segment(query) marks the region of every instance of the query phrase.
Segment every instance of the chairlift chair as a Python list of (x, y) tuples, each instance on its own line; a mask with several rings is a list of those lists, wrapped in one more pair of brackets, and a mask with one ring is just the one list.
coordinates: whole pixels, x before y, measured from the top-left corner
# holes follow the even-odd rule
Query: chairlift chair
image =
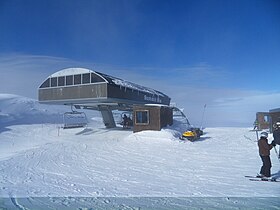
[(88, 121), (85, 113), (83, 112), (74, 111), (71, 106), (72, 111), (70, 112), (65, 112), (63, 115), (63, 129), (77, 128), (86, 127), (88, 123)]

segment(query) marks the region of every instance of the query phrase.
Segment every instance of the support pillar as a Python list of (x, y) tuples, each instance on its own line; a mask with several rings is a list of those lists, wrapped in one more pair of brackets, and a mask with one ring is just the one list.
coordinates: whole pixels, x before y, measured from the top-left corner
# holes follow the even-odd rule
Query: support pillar
[(106, 127), (107, 128), (112, 128), (116, 127), (115, 121), (113, 116), (112, 109), (108, 106), (98, 106), (98, 109), (101, 113), (103, 120), (104, 124)]

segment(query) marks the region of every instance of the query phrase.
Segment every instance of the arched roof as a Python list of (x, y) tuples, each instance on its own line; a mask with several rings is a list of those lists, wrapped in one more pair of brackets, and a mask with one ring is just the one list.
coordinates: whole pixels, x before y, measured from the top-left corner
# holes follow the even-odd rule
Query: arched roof
[(88, 73), (95, 72), (89, 69), (83, 68), (66, 68), (54, 73), (51, 75), (50, 76), (50, 77), (54, 77), (65, 76), (79, 74)]
[[(151, 94), (160, 95), (164, 96), (164, 94), (159, 91), (130, 82), (124, 80), (116, 77), (111, 76), (85, 68), (81, 68), (77, 67), (78, 68), (71, 67), (73, 68), (66, 68), (56, 72), (49, 76), (47, 79), (50, 78), (66, 76), (73, 75), (89, 73), (91, 73), (95, 74), (107, 83), (108, 83), (121, 86), (121, 87), (130, 88), (136, 90), (140, 90)], [(40, 87), (40, 88), (44, 86), (44, 82), (43, 82)]]
[(57, 72), (56, 72), (49, 76), (49, 78), (53, 77), (57, 77), (73, 75), (89, 73), (93, 73), (97, 75), (103, 79), (108, 83), (107, 79), (102, 76), (101, 74), (90, 69), (84, 68), (66, 68), (61, 70)]

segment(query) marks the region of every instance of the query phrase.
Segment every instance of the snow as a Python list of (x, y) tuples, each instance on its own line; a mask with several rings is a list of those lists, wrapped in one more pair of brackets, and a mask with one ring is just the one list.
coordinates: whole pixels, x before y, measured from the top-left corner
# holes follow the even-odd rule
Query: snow
[(126, 81), (116, 78), (109, 76), (112, 80), (113, 84), (114, 82), (115, 84), (125, 88), (129, 88), (137, 91), (142, 91), (153, 95), (160, 96), (165, 96), (162, 93), (153, 89), (142, 86)]
[[(135, 209), (139, 208), (150, 209), (181, 209), (187, 206), (203, 209), (210, 206), (214, 209), (257, 207), (261, 209), (280, 209), (279, 200), (280, 192), (279, 183), (263, 182), (251, 182), (244, 175), (254, 175), (258, 173), (261, 165), (256, 142), (256, 134), (248, 128), (206, 128), (201, 139), (195, 142), (181, 141), (177, 138), (184, 129), (176, 120), (173, 126), (157, 131), (146, 131), (134, 133), (130, 130), (124, 130), (120, 127), (113, 129), (105, 129), (99, 114), (93, 114), (89, 124), (86, 128), (65, 129), (60, 128), (61, 107), (41, 105), (34, 100), (14, 95), (0, 94), (0, 198), (0, 208), (37, 209), (42, 205), (47, 208), (65, 209), (69, 207), (75, 209), (83, 207), (95, 206), (99, 209)], [(271, 150), (272, 172), (276, 177), (280, 177), (280, 164), (273, 150)], [(45, 121), (51, 115), (53, 118), (51, 123)], [(270, 133), (269, 140), (273, 138)]]
[(65, 76), (79, 74), (89, 73), (93, 72), (92, 70), (84, 68), (65, 68), (67, 69), (63, 69), (57, 72), (53, 73), (50, 77), (54, 77)]
[(0, 94), (0, 126), (1, 124), (0, 130), (1, 132), (1, 127), (3, 128), (9, 125), (18, 124), (23, 124), (46, 123), (57, 123), (62, 122), (62, 114), (65, 112), (66, 108), (62, 106), (53, 106), (49, 109), (50, 106), (46, 105), (39, 104), (36, 100), (24, 97), (20, 97), (16, 95), (8, 94)]

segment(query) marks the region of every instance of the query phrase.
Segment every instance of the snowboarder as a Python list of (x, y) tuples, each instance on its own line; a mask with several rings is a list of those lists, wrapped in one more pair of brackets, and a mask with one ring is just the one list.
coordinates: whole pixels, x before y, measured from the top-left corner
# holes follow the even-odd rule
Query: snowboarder
[(271, 163), (270, 154), (270, 150), (277, 144), (273, 140), (271, 144), (268, 144), (268, 133), (266, 132), (262, 132), (260, 136), (260, 139), (258, 140), (259, 154), (261, 158), (263, 164), (260, 171), (260, 175), (258, 176), (262, 177), (267, 178), (271, 176), (271, 167), (272, 167)]
[[(275, 131), (274, 129), (273, 134), (274, 142), (279, 145), (280, 145), (280, 122), (276, 122), (275, 127)], [(279, 146), (278, 158), (280, 159), (280, 148)]]

